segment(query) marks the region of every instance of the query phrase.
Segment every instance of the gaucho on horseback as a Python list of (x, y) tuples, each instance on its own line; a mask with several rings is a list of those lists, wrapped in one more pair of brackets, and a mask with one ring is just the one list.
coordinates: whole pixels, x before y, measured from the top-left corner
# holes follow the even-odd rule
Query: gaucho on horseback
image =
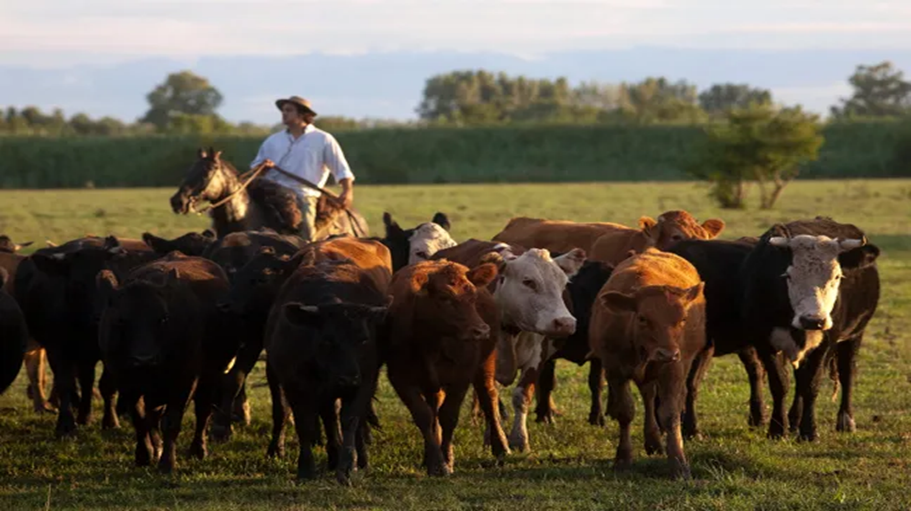
[[(173, 211), (181, 214), (210, 212), (217, 237), (221, 238), (232, 232), (269, 228), (282, 234), (296, 234), (308, 241), (320, 240), (335, 234), (368, 235), (366, 223), (360, 215), (352, 210), (354, 176), (336, 139), (313, 125), (316, 114), (309, 101), (297, 96), (275, 101), (286, 129), (271, 135), (264, 141), (252, 163), (250, 171), (242, 175), (227, 161), (223, 160), (220, 151), (199, 149), (197, 160), (170, 201)], [(331, 172), (343, 192), (337, 196), (324, 189)], [(197, 210), (197, 204), (203, 200), (210, 204)]]

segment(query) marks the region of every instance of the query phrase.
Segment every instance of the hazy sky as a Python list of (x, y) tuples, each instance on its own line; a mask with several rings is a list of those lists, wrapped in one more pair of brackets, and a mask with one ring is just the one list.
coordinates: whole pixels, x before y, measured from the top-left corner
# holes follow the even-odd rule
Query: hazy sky
[(713, 48), (911, 48), (911, 1), (839, 0), (482, 0), (284, 0), (0, 0), (0, 64), (27, 64), (31, 66), (52, 66), (87, 62), (119, 56), (152, 55), (181, 56), (255, 54), (283, 55), (312, 52), (355, 53), (389, 50), (497, 50), (529, 57), (555, 50), (613, 48), (642, 45)]

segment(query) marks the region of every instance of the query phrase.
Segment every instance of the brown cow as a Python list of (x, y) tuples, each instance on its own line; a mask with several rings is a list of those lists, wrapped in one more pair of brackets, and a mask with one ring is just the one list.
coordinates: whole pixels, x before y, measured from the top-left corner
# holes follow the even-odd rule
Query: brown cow
[(642, 217), (639, 221), (639, 228), (635, 229), (623, 226), (598, 238), (590, 247), (589, 259), (616, 265), (628, 257), (630, 252), (641, 253), (651, 246), (661, 250), (666, 250), (676, 242), (686, 239), (714, 239), (721, 233), (725, 225), (721, 219), (708, 219), (701, 225), (686, 211), (666, 211), (655, 220), (649, 217)]
[(620, 422), (620, 438), (615, 461), (615, 468), (627, 468), (632, 460), (630, 425), (634, 415), (634, 405), (629, 387), (629, 380), (635, 381), (645, 402), (645, 447), (648, 454), (661, 452), (661, 430), (667, 431), (667, 454), (674, 476), (688, 478), (690, 473), (684, 452), (681, 431), (681, 416), (686, 395), (686, 380), (693, 360), (705, 347), (705, 303), (702, 283), (696, 269), (681, 257), (651, 248), (642, 254), (632, 256), (618, 266), (600, 292), (593, 308), (589, 339), (592, 351), (603, 362), (609, 386), (608, 414)]
[(496, 241), (528, 248), (541, 248), (557, 253), (565, 253), (577, 248), (588, 251), (600, 237), (626, 227), (619, 224), (611, 223), (582, 223), (521, 217), (517, 217), (510, 220), (504, 230), (491, 238)]
[[(497, 267), (487, 262), (473, 269), (448, 261), (427, 261), (403, 268), (393, 278), (390, 290), (393, 300), (387, 320), (386, 356), (388, 379), (410, 412), (424, 439), (424, 463), (430, 476), (443, 476), (451, 474), (454, 462), (452, 446), (453, 433), (458, 422), (460, 408), (470, 384), (474, 382), (483, 408), (489, 418), (498, 416), (496, 402), (488, 391), (496, 392), (493, 376), (495, 352), (489, 331), (498, 328), (496, 310), (492, 297), (485, 289), (497, 276)], [(494, 454), (500, 458), (508, 452), (502, 430), (499, 437), (493, 439)]]

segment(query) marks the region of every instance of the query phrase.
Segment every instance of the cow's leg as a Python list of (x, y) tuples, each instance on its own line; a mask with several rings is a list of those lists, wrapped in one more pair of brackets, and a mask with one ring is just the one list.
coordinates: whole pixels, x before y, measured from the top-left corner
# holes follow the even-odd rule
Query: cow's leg
[(681, 361), (667, 366), (659, 378), (660, 382), (658, 391), (659, 403), (657, 412), (658, 418), (667, 434), (667, 443), (666, 447), (668, 459), (673, 477), (687, 479), (691, 477), (690, 468), (685, 456), (681, 426), (681, 413), (684, 403), (686, 388), (686, 380), (690, 367)]
[(452, 442), (455, 429), (458, 425), (460, 408), (468, 389), (468, 385), (461, 385), (457, 387), (450, 387), (442, 404), (439, 409), (438, 417), (441, 430), (441, 450), (444, 464), (447, 466), (450, 473), (454, 470), (454, 455)]
[(494, 376), (497, 352), (493, 351), (478, 369), (474, 379), (474, 388), (478, 396), (480, 406), (486, 418), (490, 432), (490, 441), (492, 453), (497, 460), (501, 461), (510, 453), (505, 433), (502, 428), (499, 410), (499, 397)]
[(194, 385), (190, 384), (181, 389), (175, 391), (175, 395), (169, 398), (162, 419), (163, 446), (162, 455), (159, 461), (159, 471), (163, 473), (172, 473), (177, 467), (177, 442), (182, 426), (182, 420), (192, 394)]
[(285, 424), (291, 411), (277, 377), (267, 362), (266, 369), (267, 380), (269, 387), (272, 404), (272, 417), (273, 423), (271, 443), (266, 454), (270, 457), (283, 457), (285, 450), (285, 443), (284, 434)]
[(163, 453), (162, 419), (165, 410), (163, 405), (159, 403), (150, 405), (144, 397), (140, 397), (140, 402), (145, 410), (146, 418), (149, 430), (149, 437), (151, 442), (153, 453), (153, 462), (159, 461)]
[(125, 404), (127, 399), (133, 402), (129, 409), (136, 436), (135, 463), (138, 467), (150, 466), (155, 456), (154, 446), (151, 442), (149, 416), (145, 413), (143, 402), (136, 396), (130, 396), (122, 395)]
[(602, 396), (604, 377), (604, 372), (601, 360), (597, 358), (591, 358), (590, 363), (588, 382), (591, 395), (591, 404), (589, 418), (589, 424), (599, 426), (604, 426), (605, 422), (602, 406)]
[[(789, 424), (788, 431), (791, 433), (797, 432), (803, 415), (804, 405), (803, 397), (800, 392), (796, 392), (793, 397), (791, 406), (788, 412), (788, 420)], [(803, 383), (800, 371), (796, 371), (795, 385), (798, 389)]]
[(194, 408), (196, 421), (195, 426), (194, 437), (190, 447), (190, 455), (202, 460), (207, 456), (207, 432), (214, 405), (215, 397), (217, 390), (216, 385), (218, 381), (218, 377), (213, 375), (209, 375), (201, 379), (194, 394)]
[(521, 452), (526, 452), (530, 450), (528, 437), (527, 424), (527, 419), (528, 411), (534, 391), (538, 373), (537, 368), (526, 368), (522, 372), (519, 382), (513, 391), (514, 420), (512, 430), (509, 436), (509, 446)]
[(82, 425), (87, 425), (91, 423), (92, 419), (92, 402), (95, 380), (95, 369), (97, 364), (97, 360), (83, 359), (78, 364), (77, 369), (80, 391), (80, 396), (77, 419), (77, 424)]
[(219, 397), (217, 411), (214, 415), (213, 419), (212, 430), (213, 439), (219, 442), (225, 442), (230, 439), (232, 432), (233, 413), (235, 401), (244, 382), (245, 374), (237, 366), (235, 361), (235, 366), (226, 374), (221, 377), (221, 385), (217, 393)]
[(853, 409), (852, 405), (854, 380), (856, 376), (856, 356), (862, 342), (862, 333), (853, 339), (840, 342), (836, 346), (836, 361), (839, 379), (842, 391), (841, 402), (837, 417), (836, 430), (842, 432), (854, 432), (856, 428), (853, 416)]
[(802, 395), (803, 407), (799, 430), (799, 440), (815, 441), (817, 437), (817, 430), (815, 420), (815, 404), (823, 377), (825, 361), (829, 354), (829, 350), (833, 347), (831, 342), (825, 342), (809, 354), (798, 372), (796, 392)]
[(244, 381), (241, 385), (238, 393), (233, 402), (233, 407), (232, 420), (239, 422), (244, 426), (249, 426), (252, 420), (251, 409), (246, 391), (246, 378), (247, 372), (244, 375)]
[(318, 404), (319, 414), (322, 420), (326, 436), (326, 440), (325, 447), (327, 455), (327, 464), (328, 470), (333, 471), (337, 470), (339, 463), (339, 448), (341, 443), (338, 412), (336, 406), (336, 400), (332, 399), (328, 399)]
[(543, 363), (538, 378), (538, 382), (536, 396), (536, 422), (540, 423), (553, 424), (557, 413), (553, 400), (552, 394), (556, 384), (555, 368), (556, 364), (556, 359), (549, 359)]
[(652, 381), (638, 386), (644, 402), (644, 438), (645, 450), (648, 455), (663, 454), (662, 437), (662, 430), (657, 418), (656, 411), (658, 396), (658, 381)]
[(764, 349), (759, 355), (768, 375), (769, 385), (773, 400), (773, 409), (769, 424), (768, 435), (769, 438), (777, 439), (783, 437), (788, 427), (788, 419), (785, 413), (784, 406), (784, 402), (788, 389), (790, 383), (789, 378), (789, 369), (780, 356)]
[(613, 468), (620, 470), (630, 467), (632, 460), (632, 447), (630, 425), (635, 415), (635, 407), (629, 385), (629, 380), (620, 375), (614, 375), (608, 374), (609, 398), (608, 414), (619, 422), (620, 435)]
[(73, 435), (76, 430), (76, 423), (73, 413), (72, 406), (76, 390), (74, 365), (64, 355), (59, 347), (48, 349), (48, 357), (54, 376), (54, 381), (59, 397), (58, 416), (55, 433), (58, 438)]
[(293, 411), (295, 427), (299, 441), (299, 452), (297, 474), (298, 480), (308, 480), (316, 478), (316, 468), (312, 450), (314, 442), (314, 436), (318, 434), (315, 428), (319, 421), (318, 407), (313, 401), (312, 397), (300, 392), (285, 390), (290, 407)]
[(700, 386), (711, 363), (714, 353), (714, 347), (709, 347), (696, 356), (688, 373), (686, 383), (686, 401), (682, 429), (684, 437), (690, 439), (697, 438), (700, 436), (697, 417), (696, 407), (696, 403)]
[(369, 428), (368, 417), (372, 413), (371, 404), (377, 388), (378, 373), (374, 372), (373, 374), (365, 375), (364, 381), (353, 398), (344, 400), (340, 412), (340, 421), (342, 437), (342, 447), (336, 472), (337, 481), (341, 484), (350, 484), (350, 477), (355, 468), (355, 464), (362, 469), (368, 467), (368, 454), (365, 441), (367, 432)]
[(27, 395), (32, 400), (33, 408), (36, 413), (42, 413), (55, 411), (54, 407), (48, 402), (47, 393), (47, 375), (46, 371), (47, 357), (45, 349), (39, 345), (34, 340), (30, 340), (28, 344), (29, 349), (26, 353), (24, 358), (29, 384), (27, 388)]
[(104, 402), (104, 406), (102, 424), (102, 429), (114, 429), (119, 427), (119, 422), (115, 407), (115, 399), (117, 392), (117, 388), (113, 373), (109, 368), (105, 366), (102, 371), (102, 375), (99, 384), (99, 389), (102, 395)]
[(748, 421), (749, 425), (754, 427), (763, 425), (766, 421), (765, 405), (763, 399), (762, 386), (765, 379), (765, 371), (754, 347), (750, 346), (739, 351), (738, 355), (747, 373), (750, 386), (750, 413)]
[(436, 425), (435, 414), (427, 400), (422, 396), (420, 390), (416, 386), (404, 384), (400, 385), (392, 384), (400, 398), (411, 414), (415, 424), (421, 432), (424, 439), (424, 463), (427, 468), (428, 474), (432, 476), (445, 476), (450, 475), (451, 471), (444, 461), (439, 438), (436, 433)]

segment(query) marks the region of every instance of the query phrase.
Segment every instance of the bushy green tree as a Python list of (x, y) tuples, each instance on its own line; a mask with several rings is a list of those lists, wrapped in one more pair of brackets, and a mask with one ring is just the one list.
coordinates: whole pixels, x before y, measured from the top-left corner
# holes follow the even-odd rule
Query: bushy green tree
[(709, 126), (707, 130), (708, 138), (699, 158), (689, 169), (690, 173), (711, 183), (711, 195), (723, 208), (744, 208), (749, 184), (753, 182), (758, 183), (761, 193), (761, 207), (766, 210), (772, 208), (786, 186), (798, 175), (800, 166), (817, 158), (819, 149), (823, 142), (817, 116), (804, 112), (800, 107), (776, 109), (768, 103), (755, 103), (746, 108), (730, 110), (726, 117), (726, 122)]
[[(204, 78), (186, 70), (170, 74), (166, 79), (146, 96), (150, 107), (141, 122), (153, 124), (161, 130), (166, 130), (172, 123), (172, 117), (180, 115), (199, 116), (214, 116), (223, 99), (221, 93)], [(187, 119), (175, 121), (182, 127), (188, 124)]]
[(859, 65), (848, 80), (854, 92), (850, 98), (841, 100), (842, 107), (832, 107), (831, 112), (834, 117), (842, 118), (847, 117), (898, 117), (911, 114), (911, 82), (905, 80), (903, 72), (894, 68), (893, 64), (887, 60), (873, 66)]

